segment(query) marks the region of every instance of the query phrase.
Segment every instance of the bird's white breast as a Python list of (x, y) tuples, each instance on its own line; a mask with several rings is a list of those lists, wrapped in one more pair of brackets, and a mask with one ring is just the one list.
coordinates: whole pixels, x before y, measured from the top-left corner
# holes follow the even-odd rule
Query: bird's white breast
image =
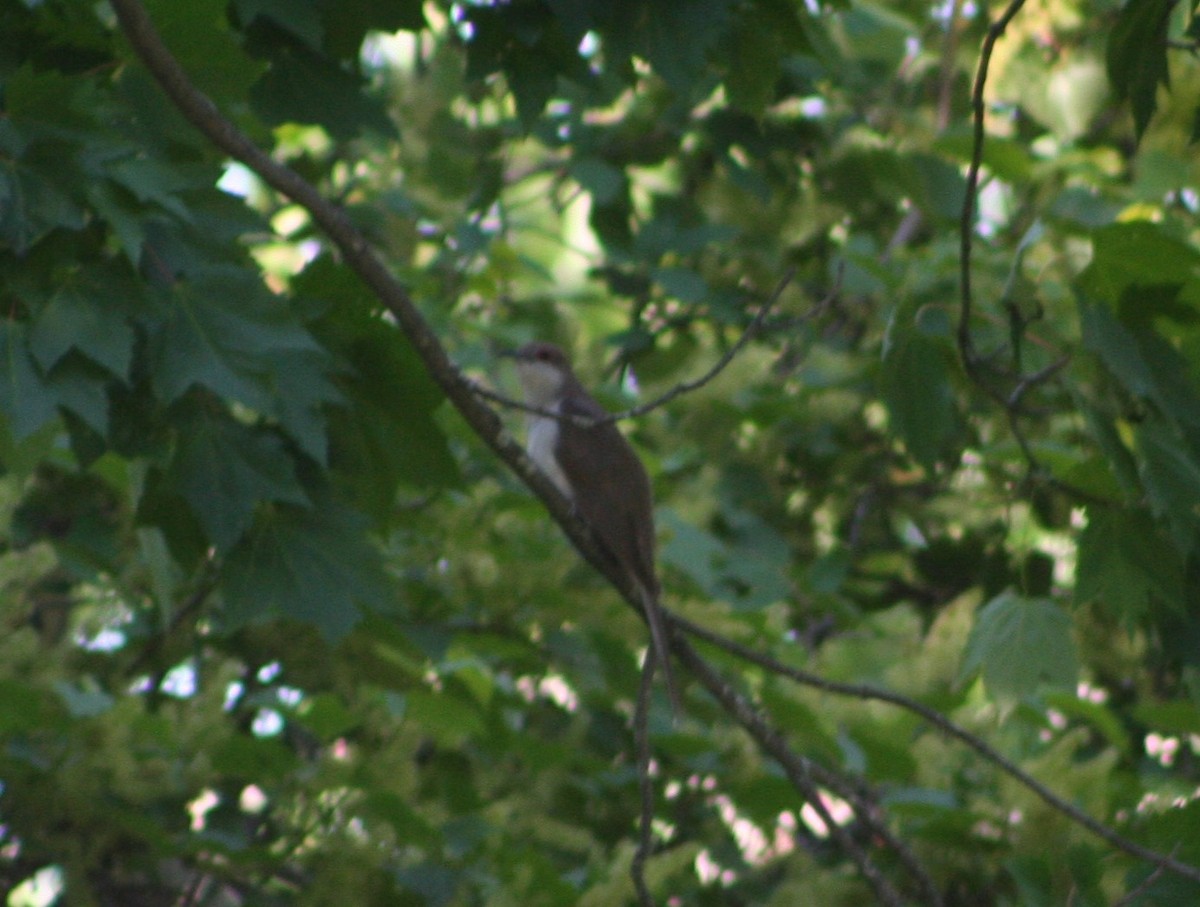
[[(571, 487), (556, 458), (555, 453), (560, 427), (559, 421), (549, 417), (533, 415), (529, 418), (527, 441), (527, 453), (534, 462), (554, 483), (566, 498), (573, 498)], [(553, 411), (558, 412), (560, 407), (554, 406)]]

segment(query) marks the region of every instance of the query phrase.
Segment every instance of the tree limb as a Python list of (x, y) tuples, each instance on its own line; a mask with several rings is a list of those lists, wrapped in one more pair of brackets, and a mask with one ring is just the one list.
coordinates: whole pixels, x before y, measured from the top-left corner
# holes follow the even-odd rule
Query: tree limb
[(656, 663), (655, 647), (650, 647), (647, 651), (641, 675), (633, 722), (640, 803), (639, 834), (638, 844), (631, 865), (631, 874), (640, 907), (654, 907), (654, 900), (646, 884), (644, 868), (652, 848), (652, 827), (654, 803), (653, 786), (650, 770), (650, 748), (648, 728), (649, 706)]
[[(697, 378), (680, 382), (663, 394), (637, 406), (599, 418), (560, 413), (515, 400), (477, 384), (472, 385), (476, 394), (494, 403), (535, 415), (561, 420), (567, 420), (586, 428), (640, 416), (660, 407), (680, 396), (700, 388), (714, 379), (761, 329), (766, 317), (794, 277), (795, 268), (791, 268), (785, 274), (771, 295), (761, 307), (739, 338), (710, 369)], [(842, 269), (839, 269), (838, 279), (834, 289), (802, 316), (801, 320), (809, 320), (824, 311), (836, 297), (840, 288)]]
[(975, 377), (979, 364), (970, 329), (973, 305), (971, 277), (971, 263), (973, 244), (975, 206), (980, 175), (985, 134), (985, 113), (984, 94), (991, 57), (995, 46), (1011, 21), (1024, 5), (1025, 0), (1012, 0), (999, 18), (989, 26), (982, 46), (972, 93), (973, 129), (972, 157), (966, 175), (966, 184), (960, 223), (960, 317), (957, 334), (958, 343), (965, 368)]
[(1092, 817), (1054, 792), (984, 741), (935, 710), (904, 695), (872, 686), (832, 681), (786, 664), (679, 616), (675, 616), (672, 621), (679, 630), (713, 645), (737, 657), (801, 684), (831, 694), (887, 703), (915, 714), (945, 734), (962, 742), (984, 759), (999, 768), (1050, 806), (1116, 849), (1193, 880), (1200, 881), (1200, 869), (1130, 840)]
[(901, 907), (903, 899), (862, 848), (829, 813), (821, 798), (819, 787), (813, 776), (812, 765), (809, 760), (795, 753), (761, 713), (683, 639), (676, 637), (672, 648), (679, 660), (685, 664), (729, 715), (751, 736), (764, 752), (769, 753), (783, 769), (790, 782), (813, 807), (827, 827), (831, 838), (854, 862), (863, 878), (873, 890), (879, 903), (891, 907)]

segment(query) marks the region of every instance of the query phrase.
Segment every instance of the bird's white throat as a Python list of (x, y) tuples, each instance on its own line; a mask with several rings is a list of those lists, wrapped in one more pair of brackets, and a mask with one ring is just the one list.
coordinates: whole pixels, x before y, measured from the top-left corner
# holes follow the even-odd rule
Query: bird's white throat
[[(566, 497), (573, 498), (571, 487), (555, 456), (560, 430), (559, 420), (545, 416), (531, 414), (528, 418), (528, 425), (526, 450), (531, 459), (554, 483)], [(536, 361), (519, 361), (518, 373), (526, 401), (530, 405), (556, 413), (560, 411), (563, 389), (566, 378), (561, 368), (551, 363)]]
[[(565, 497), (573, 499), (573, 491), (555, 455), (560, 429), (559, 420), (545, 416), (531, 415), (528, 420), (527, 441), (526, 449), (529, 456), (534, 462), (554, 483)], [(560, 408), (558, 402), (545, 408), (557, 413)]]

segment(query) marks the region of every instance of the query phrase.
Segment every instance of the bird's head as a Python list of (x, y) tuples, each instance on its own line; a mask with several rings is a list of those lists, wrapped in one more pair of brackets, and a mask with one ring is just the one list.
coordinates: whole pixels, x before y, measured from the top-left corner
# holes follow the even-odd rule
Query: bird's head
[(546, 407), (556, 402), (572, 375), (571, 367), (563, 351), (557, 345), (541, 342), (531, 342), (510, 354), (516, 361), (518, 374), (528, 403), (534, 406)]

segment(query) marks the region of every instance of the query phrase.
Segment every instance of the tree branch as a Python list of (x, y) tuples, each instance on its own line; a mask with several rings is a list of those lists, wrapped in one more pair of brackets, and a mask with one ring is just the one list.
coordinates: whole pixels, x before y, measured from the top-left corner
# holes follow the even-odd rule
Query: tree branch
[[(848, 855), (875, 893), (877, 900), (888, 907), (899, 907), (904, 903), (900, 895), (856, 841), (835, 821), (822, 801), (819, 788), (813, 777), (812, 765), (808, 760), (792, 751), (779, 732), (772, 727), (763, 715), (683, 639), (676, 637), (672, 648), (674, 652), (725, 710), (755, 741), (763, 751), (771, 755), (782, 768), (793, 786), (811, 804), (827, 827), (831, 838)], [(685, 627), (690, 623), (675, 617), (676, 622)]]
[(643, 907), (653, 907), (654, 901), (646, 883), (644, 869), (652, 848), (652, 827), (654, 803), (653, 786), (650, 770), (650, 748), (648, 728), (649, 706), (656, 663), (655, 649), (651, 646), (647, 652), (642, 670), (633, 722), (640, 803), (639, 834), (638, 845), (631, 864), (631, 874), (639, 903)]
[(1058, 795), (980, 738), (970, 733), (934, 709), (901, 694), (870, 686), (832, 681), (791, 666), (681, 617), (673, 616), (673, 623), (677, 629), (713, 645), (737, 657), (755, 664), (775, 674), (830, 694), (888, 703), (917, 715), (947, 735), (960, 741), (1032, 792), (1050, 806), (1116, 849), (1193, 880), (1200, 881), (1200, 869), (1130, 840), (1092, 817)]
[(966, 185), (960, 221), (960, 318), (957, 335), (960, 352), (967, 370), (974, 378), (979, 362), (973, 343), (970, 328), (973, 304), (971, 277), (971, 262), (973, 246), (975, 206), (980, 174), (985, 133), (985, 112), (984, 94), (990, 61), (995, 45), (1002, 36), (1008, 25), (1024, 5), (1025, 0), (1012, 0), (1004, 12), (988, 29), (982, 46), (972, 94), (973, 126), (974, 135), (971, 161), (966, 176)]
[(907, 845), (889, 829), (883, 814), (883, 809), (869, 790), (861, 783), (820, 765), (810, 762), (810, 769), (815, 780), (849, 803), (858, 819), (873, 836), (891, 848), (904, 867), (915, 880), (920, 891), (922, 907), (941, 907), (943, 902), (934, 882)]
[[(476, 383), (472, 384), (475, 393), (491, 402), (531, 414), (561, 420), (567, 420), (586, 428), (638, 417), (662, 406), (680, 396), (700, 388), (714, 379), (760, 331), (765, 319), (794, 277), (795, 268), (791, 268), (785, 274), (773, 292), (756, 314), (740, 337), (712, 367), (698, 378), (682, 381), (663, 394), (637, 406), (598, 418), (560, 413), (509, 398)], [(837, 281), (833, 290), (801, 317), (800, 321), (807, 321), (817, 316), (831, 305), (839, 293), (843, 268), (839, 268)]]
[(221, 114), (211, 100), (197, 89), (164, 43), (139, 0), (112, 0), (111, 4), (128, 41), (171, 100), (187, 120), (220, 149), (240, 161), (272, 187), (304, 208), (337, 248), (346, 264), (360, 277), (389, 312), (422, 361), (429, 374), (477, 436), (538, 496), (580, 554), (615, 585), (632, 605), (638, 601), (633, 589), (603, 556), (588, 526), (574, 514), (569, 503), (506, 431), (497, 413), (478, 400), (472, 383), (453, 364), (437, 336), (404, 287), (393, 276), (341, 208), (324, 198), (318, 190), (294, 171), (271, 158)]

